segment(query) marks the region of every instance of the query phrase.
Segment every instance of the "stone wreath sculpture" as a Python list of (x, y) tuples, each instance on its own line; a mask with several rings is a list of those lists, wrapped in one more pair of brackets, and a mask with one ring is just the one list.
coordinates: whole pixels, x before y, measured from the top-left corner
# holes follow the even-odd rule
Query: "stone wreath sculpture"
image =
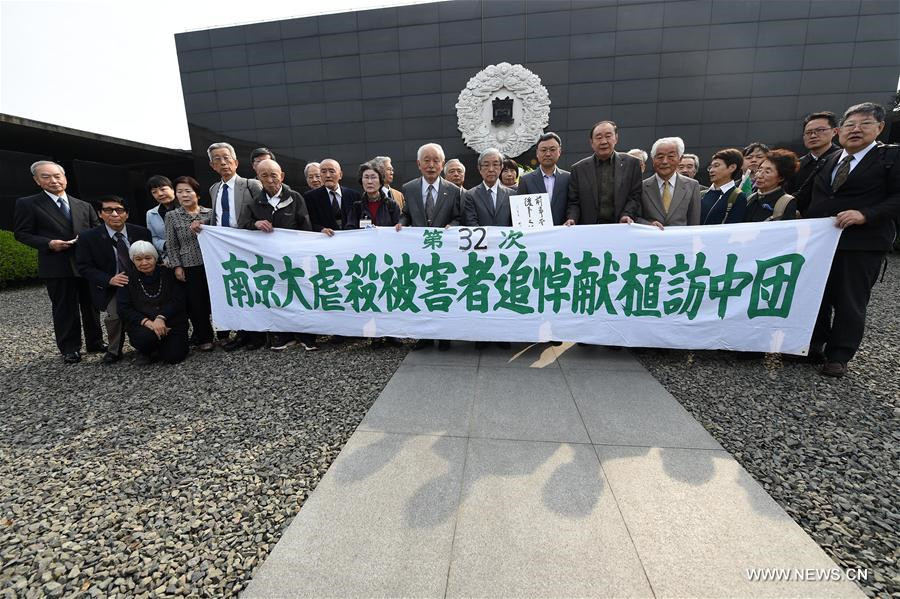
[[(512, 157), (518, 156), (526, 151), (534, 144), (549, 122), (550, 104), (549, 96), (539, 77), (520, 64), (513, 65), (504, 62), (499, 64), (488, 66), (471, 78), (460, 94), (456, 105), (459, 129), (466, 144), (477, 152), (493, 147)], [(495, 93), (502, 89), (508, 90), (522, 106), (523, 114), (513, 125), (493, 127), (483, 117), (484, 104), (492, 99)]]

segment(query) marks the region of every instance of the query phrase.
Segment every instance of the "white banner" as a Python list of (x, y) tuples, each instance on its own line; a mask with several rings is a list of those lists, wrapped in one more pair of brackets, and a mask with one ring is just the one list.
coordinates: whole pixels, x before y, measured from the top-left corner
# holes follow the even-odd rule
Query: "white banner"
[(840, 231), (829, 218), (778, 222), (667, 228), (664, 232), (649, 226), (620, 224), (525, 230), (498, 227), (434, 229), (416, 228), (377, 228), (337, 232), (333, 238), (317, 233), (280, 230), (270, 233), (206, 226), (199, 235), (210, 290), (214, 324), (223, 329), (392, 337), (536, 342), (555, 340), (626, 346), (765, 351), (799, 354), (806, 353)]

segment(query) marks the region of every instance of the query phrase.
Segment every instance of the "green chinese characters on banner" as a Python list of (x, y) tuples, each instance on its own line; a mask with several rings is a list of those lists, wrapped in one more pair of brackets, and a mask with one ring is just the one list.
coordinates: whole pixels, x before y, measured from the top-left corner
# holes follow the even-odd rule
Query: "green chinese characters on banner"
[(246, 309), (284, 309), (292, 306), (310, 310), (363, 313), (448, 313), (456, 305), (471, 313), (557, 314), (568, 313), (589, 316), (597, 314), (652, 319), (681, 316), (694, 321), (705, 305), (723, 320), (735, 302), (743, 297), (748, 319), (763, 317), (788, 318), (797, 283), (806, 260), (796, 253), (755, 260), (753, 272), (738, 270), (739, 256), (729, 252), (719, 273), (711, 271), (706, 253), (661, 255), (655, 253), (597, 254), (583, 249), (578, 256), (561, 251), (528, 251), (522, 231), (503, 231), (497, 255), (479, 251), (462, 252), (456, 261), (446, 253), (443, 229), (424, 230), (422, 252), (393, 254), (361, 253), (342, 261), (318, 254), (311, 258), (316, 272), (308, 275), (289, 255), (272, 264), (259, 255), (243, 258), (231, 253), (221, 265), (226, 304)]

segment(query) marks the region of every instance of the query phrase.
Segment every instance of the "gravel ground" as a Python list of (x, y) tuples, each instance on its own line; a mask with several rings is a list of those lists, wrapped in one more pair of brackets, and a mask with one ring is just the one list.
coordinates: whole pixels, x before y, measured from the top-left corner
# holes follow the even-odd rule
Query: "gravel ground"
[(885, 281), (876, 285), (868, 313), (866, 335), (848, 376), (840, 380), (822, 378), (812, 365), (784, 363), (775, 355), (752, 361), (737, 361), (733, 355), (718, 352), (648, 351), (638, 356), (646, 367), (708, 430), (842, 568), (868, 568), (868, 581), (858, 582), (870, 597), (900, 597), (900, 357), (900, 255), (891, 255)]
[(0, 597), (83, 596), (234, 596), (242, 589), (320, 479), (407, 352), (407, 348), (370, 349), (367, 342), (350, 342), (307, 354), (297, 347), (278, 354), (270, 351), (195, 353), (180, 365), (136, 367), (129, 360), (103, 367), (97, 354), (74, 366), (62, 365), (53, 342), (49, 301), (42, 286), (0, 292), (0, 379), (6, 392), (0, 407)]
[[(0, 292), (0, 376), (9, 392), (0, 406), (0, 597), (85, 594), (93, 596), (236, 595), (271, 549), (405, 355), (406, 348), (372, 350), (364, 343), (349, 343), (306, 354), (301, 351), (194, 354), (183, 365), (137, 368), (128, 361), (104, 368), (96, 355), (77, 366), (63, 366), (55, 352), (45, 291), (40, 287)], [(900, 343), (900, 256), (893, 256), (884, 282), (875, 288), (865, 341), (845, 380), (822, 379), (812, 366), (784, 363), (776, 356), (746, 362), (718, 352), (648, 351), (639, 356), (645, 365), (842, 567), (869, 569), (869, 579), (859, 583), (873, 597), (900, 597), (900, 374), (898, 354)]]

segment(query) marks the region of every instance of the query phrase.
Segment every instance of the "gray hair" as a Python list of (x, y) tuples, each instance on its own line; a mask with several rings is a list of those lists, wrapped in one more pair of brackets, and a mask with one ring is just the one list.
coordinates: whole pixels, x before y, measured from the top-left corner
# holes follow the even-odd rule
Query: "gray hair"
[(840, 120), (841, 125), (851, 116), (855, 114), (865, 114), (870, 116), (880, 123), (885, 121), (886, 112), (883, 106), (870, 102), (864, 102), (850, 107), (846, 110)]
[(683, 139), (679, 137), (665, 137), (657, 140), (653, 145), (651, 149), (651, 155), (654, 157), (659, 146), (664, 145), (674, 145), (678, 153), (679, 159), (684, 155), (685, 147)]
[(309, 162), (304, 168), (304, 177), (308, 177), (310, 168), (313, 167), (319, 168), (321, 163), (317, 162)]
[(479, 155), (477, 160), (477, 164), (479, 169), (484, 159), (485, 159), (489, 156), (494, 155), (500, 156), (501, 166), (504, 159), (504, 155), (496, 148), (491, 147), (482, 151)]
[(58, 167), (62, 172), (65, 176), (65, 171), (63, 167), (57, 163), (50, 161), (45, 160), (41, 160), (33, 163), (30, 167), (30, 171), (33, 177), (36, 175), (36, 171), (39, 167), (47, 165), (53, 165)]
[(207, 154), (210, 161), (212, 161), (212, 151), (219, 149), (227, 149), (234, 160), (238, 160), (236, 154), (234, 147), (230, 144), (226, 142), (218, 142), (210, 145), (207, 150)]
[(420, 146), (417, 152), (417, 160), (421, 162), (424, 152), (428, 149), (434, 149), (438, 154), (442, 162), (445, 160), (445, 155), (443, 149), (439, 144), (432, 142)]
[(143, 240), (139, 240), (131, 243), (129, 250), (129, 257), (133, 261), (136, 256), (151, 255), (158, 260), (159, 256), (158, 251), (152, 243)]
[(446, 162), (444, 167), (443, 172), (445, 176), (448, 174), (448, 170), (452, 165), (457, 164), (462, 168), (463, 172), (466, 170), (464, 164), (460, 160), (456, 158), (452, 158)]
[(631, 155), (639, 159), (643, 162), (647, 161), (648, 156), (647, 152), (639, 148), (635, 148), (628, 151), (627, 154)]
[(372, 159), (369, 162), (373, 165), (375, 169), (379, 171), (384, 175), (384, 171), (386, 164), (392, 162), (391, 157), (387, 156), (377, 156)]
[(692, 160), (696, 171), (699, 172), (700, 168), (700, 160), (698, 155), (690, 153), (686, 153), (682, 155), (682, 159), (684, 158), (688, 158)]

